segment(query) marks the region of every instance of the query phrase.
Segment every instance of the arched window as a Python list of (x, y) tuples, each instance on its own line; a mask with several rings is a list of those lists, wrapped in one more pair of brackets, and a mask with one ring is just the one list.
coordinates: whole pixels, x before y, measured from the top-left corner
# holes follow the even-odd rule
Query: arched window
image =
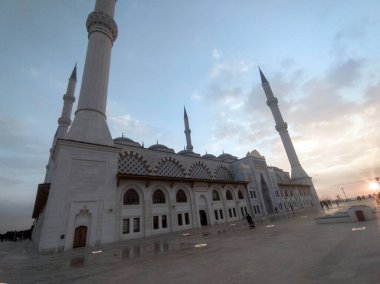
[(133, 189), (129, 189), (124, 195), (123, 200), (123, 204), (126, 205), (138, 205), (139, 203), (139, 196), (137, 192)]
[(233, 200), (233, 198), (232, 194), (230, 190), (227, 190), (226, 193), (226, 199), (229, 200)]
[(152, 200), (153, 204), (160, 204), (165, 203), (165, 197), (164, 193), (160, 190), (159, 189), (157, 190), (153, 193), (153, 197)]
[(215, 201), (219, 201), (220, 199), (219, 193), (215, 190), (214, 190), (212, 194), (212, 200)]
[(184, 191), (180, 189), (180, 190), (177, 191), (176, 198), (176, 202), (179, 203), (186, 203), (187, 201), (187, 197)]
[(244, 199), (244, 195), (243, 194), (239, 189), (238, 194), (238, 198), (240, 199)]

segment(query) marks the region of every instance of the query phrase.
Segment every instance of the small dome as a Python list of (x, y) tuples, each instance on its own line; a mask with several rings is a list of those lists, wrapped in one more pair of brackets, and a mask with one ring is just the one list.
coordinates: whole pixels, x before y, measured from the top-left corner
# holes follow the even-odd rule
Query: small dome
[(167, 147), (167, 146), (160, 144), (155, 144), (151, 146), (147, 149), (158, 151), (168, 152), (170, 153), (174, 153), (176, 152), (172, 149)]
[(218, 158), (224, 160), (230, 159), (231, 160), (237, 160), (237, 157), (233, 156), (232, 155), (227, 153), (224, 153), (220, 155), (219, 154)]
[(179, 155), (184, 155), (196, 157), (200, 157), (200, 154), (194, 153), (193, 151), (189, 150), (183, 150), (177, 153)]
[(125, 137), (119, 137), (114, 139), (113, 138), (114, 143), (119, 145), (130, 146), (139, 147), (143, 147), (137, 142), (136, 142), (129, 138)]
[(217, 160), (219, 159), (215, 156), (211, 154), (206, 154), (202, 156), (202, 158), (206, 159), (210, 159)]

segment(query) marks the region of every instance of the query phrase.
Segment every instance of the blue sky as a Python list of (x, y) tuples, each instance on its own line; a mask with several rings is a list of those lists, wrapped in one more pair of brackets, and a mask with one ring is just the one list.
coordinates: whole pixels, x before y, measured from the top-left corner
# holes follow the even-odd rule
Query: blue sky
[[(149, 146), (157, 141), (179, 151), (186, 144), (183, 132), (183, 105), (187, 108), (195, 151), (202, 154), (206, 152), (218, 155), (224, 151), (242, 158), (247, 151), (256, 149), (266, 157), (268, 163), (289, 170), (289, 165), (260, 85), (257, 67), (261, 67), (279, 100), (279, 105), (303, 167), (313, 177), (319, 196), (335, 198), (343, 185), (348, 196), (369, 193), (365, 179), (380, 175), (379, 120), (380, 63), (379, 59), (380, 39), (379, 0), (298, 1), (198, 0), (191, 1), (179, 0), (118, 0), (115, 17), (119, 29), (119, 36), (114, 44), (112, 55), (107, 108), (109, 126), (114, 137), (123, 135)], [(0, 231), (29, 226), (37, 185), (43, 181), (50, 146), (62, 108), (62, 98), (74, 64), (78, 64), (77, 97), (79, 92), (87, 44), (86, 17), (93, 9), (95, 1), (27, 0), (1, 1), (0, 20), (0, 33), (3, 39), (0, 45), (0, 61), (2, 65), (0, 81), (0, 214), (5, 221), (0, 222)]]

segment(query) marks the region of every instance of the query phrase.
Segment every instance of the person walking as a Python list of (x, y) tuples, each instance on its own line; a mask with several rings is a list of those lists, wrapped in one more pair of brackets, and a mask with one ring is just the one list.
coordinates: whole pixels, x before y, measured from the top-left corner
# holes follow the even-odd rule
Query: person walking
[(247, 223), (248, 221), (249, 227), (250, 229), (254, 229), (255, 227), (254, 223), (251, 216), (247, 213), (246, 217)]

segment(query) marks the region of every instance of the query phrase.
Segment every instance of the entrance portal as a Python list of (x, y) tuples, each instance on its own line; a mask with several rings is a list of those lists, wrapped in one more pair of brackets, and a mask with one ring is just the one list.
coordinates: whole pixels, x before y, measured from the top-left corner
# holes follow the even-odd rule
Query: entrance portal
[(205, 226), (208, 225), (207, 219), (207, 215), (205, 210), (199, 210), (199, 213), (201, 226)]
[(363, 212), (362, 210), (359, 210), (355, 211), (356, 216), (358, 221), (361, 222), (361, 221), (365, 221), (365, 217)]
[(75, 229), (73, 248), (85, 247), (86, 246), (87, 232), (87, 226), (80, 226)]
[(273, 212), (273, 207), (269, 191), (269, 189), (262, 174), (261, 175), (261, 185), (264, 202), (266, 209), (268, 214), (272, 214)]

